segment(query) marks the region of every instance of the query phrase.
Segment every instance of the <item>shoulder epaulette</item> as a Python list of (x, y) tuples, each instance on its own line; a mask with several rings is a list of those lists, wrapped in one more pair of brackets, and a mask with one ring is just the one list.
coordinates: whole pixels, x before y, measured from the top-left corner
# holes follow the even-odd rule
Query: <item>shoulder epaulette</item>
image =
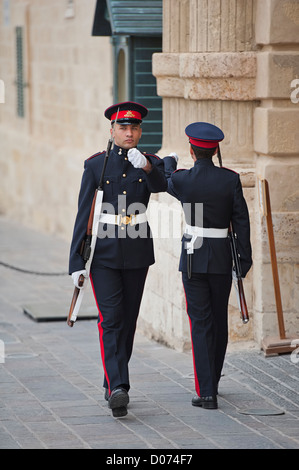
[(88, 161), (92, 159), (97, 156), (105, 153), (105, 151), (101, 151), (103, 152), (98, 152), (86, 159), (86, 161)]
[(143, 152), (144, 155), (149, 156), (155, 157), (156, 159), (160, 160), (160, 157), (154, 154), (146, 153), (148, 152)]

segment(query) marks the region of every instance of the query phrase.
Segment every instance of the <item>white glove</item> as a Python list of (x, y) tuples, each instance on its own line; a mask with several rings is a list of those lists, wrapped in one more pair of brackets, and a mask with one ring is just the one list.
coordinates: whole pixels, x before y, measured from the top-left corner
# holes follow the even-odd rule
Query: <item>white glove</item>
[(135, 168), (144, 168), (147, 164), (147, 159), (137, 148), (133, 148), (128, 151), (128, 159)]
[(178, 155), (174, 152), (172, 152), (168, 155), (172, 157), (176, 160), (176, 161), (177, 163), (179, 158)]
[(85, 269), (83, 270), (77, 271), (72, 273), (71, 275), (73, 280), (74, 285), (78, 288), (80, 289), (84, 286), (82, 285), (81, 287), (78, 283), (80, 275), (83, 274), (84, 278), (87, 278), (87, 273)]

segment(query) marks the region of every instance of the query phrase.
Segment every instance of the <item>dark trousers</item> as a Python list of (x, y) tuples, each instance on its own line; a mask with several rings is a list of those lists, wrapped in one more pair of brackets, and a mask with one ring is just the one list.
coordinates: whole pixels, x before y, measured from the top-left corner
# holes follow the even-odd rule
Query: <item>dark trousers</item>
[(228, 339), (228, 320), (227, 322), (228, 302), (232, 283), (231, 275), (192, 273), (191, 279), (188, 279), (187, 273), (182, 272), (182, 278), (186, 296), (187, 310), (190, 322), (195, 382), (195, 386), (198, 396), (216, 396), (225, 356)]
[(132, 353), (136, 324), (148, 269), (148, 268), (125, 270), (113, 269), (105, 267), (97, 267), (92, 269), (90, 277), (99, 313), (98, 324), (101, 354), (105, 377), (103, 386), (109, 390), (109, 394), (115, 388), (120, 385), (129, 390), (130, 386), (128, 364)]

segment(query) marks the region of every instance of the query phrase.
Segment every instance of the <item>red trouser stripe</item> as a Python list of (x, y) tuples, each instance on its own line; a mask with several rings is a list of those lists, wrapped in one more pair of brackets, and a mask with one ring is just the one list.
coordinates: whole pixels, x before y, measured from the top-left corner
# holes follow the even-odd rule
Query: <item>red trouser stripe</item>
[(100, 320), (98, 323), (98, 327), (100, 340), (100, 344), (101, 354), (103, 366), (104, 371), (108, 386), (109, 394), (110, 396), (110, 383), (108, 375), (105, 364), (105, 354), (103, 338), (103, 329), (102, 327), (103, 317), (98, 304), (96, 296), (93, 282), (91, 274), (90, 275), (90, 279), (93, 291), (94, 296), (98, 310), (99, 314), (99, 318)]
[(186, 305), (186, 311), (188, 315), (189, 319), (190, 330), (191, 342), (192, 346), (193, 364), (194, 373), (195, 381), (195, 387), (197, 395), (200, 396), (200, 390), (197, 373), (196, 368), (194, 351), (194, 347), (192, 335), (192, 325), (190, 317), (188, 313), (188, 305), (187, 298), (184, 286), (183, 285), (185, 295)]

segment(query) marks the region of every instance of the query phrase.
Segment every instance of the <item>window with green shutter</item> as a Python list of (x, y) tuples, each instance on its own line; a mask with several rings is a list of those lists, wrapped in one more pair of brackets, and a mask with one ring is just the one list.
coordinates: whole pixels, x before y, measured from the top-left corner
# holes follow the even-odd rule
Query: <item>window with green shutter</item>
[(97, 36), (111, 36), (114, 53), (114, 82), (113, 86), (114, 102), (129, 100), (139, 102), (148, 108), (149, 113), (142, 124), (143, 131), (140, 146), (149, 153), (156, 153), (162, 147), (162, 99), (157, 95), (156, 84), (156, 79), (152, 74), (152, 57), (153, 53), (162, 51), (162, 0), (98, 0), (96, 8), (92, 35)]
[(24, 79), (23, 53), (23, 27), (19, 26), (15, 29), (16, 37), (16, 76), (17, 98), (17, 114), (20, 118), (25, 116), (24, 95), (24, 86), (25, 88)]
[(142, 124), (143, 132), (142, 131), (141, 145), (144, 150), (150, 153), (155, 153), (162, 147), (162, 99), (157, 95), (156, 88), (156, 79), (152, 74), (152, 54), (155, 52), (161, 52), (162, 48), (162, 38), (156, 37), (148, 38), (136, 36), (132, 38), (132, 100), (141, 103), (149, 109), (148, 115)]

